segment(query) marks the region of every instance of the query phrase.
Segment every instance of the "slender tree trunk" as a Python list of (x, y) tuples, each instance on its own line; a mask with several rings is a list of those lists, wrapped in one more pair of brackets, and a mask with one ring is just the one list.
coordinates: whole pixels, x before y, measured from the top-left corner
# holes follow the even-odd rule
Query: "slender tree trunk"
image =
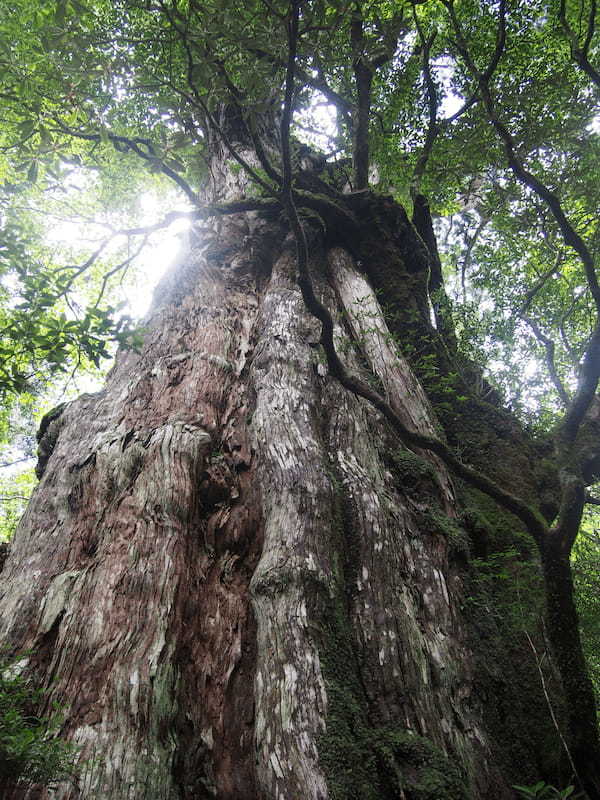
[(549, 540), (542, 552), (542, 561), (545, 580), (548, 629), (548, 635), (561, 676), (565, 694), (568, 699), (568, 720), (571, 757), (582, 786), (593, 800), (600, 798), (600, 764), (597, 759), (598, 747), (598, 732), (595, 715), (590, 705), (594, 698), (594, 692), (583, 657), (579, 631), (578, 617), (575, 605), (570, 560), (559, 540)]
[[(328, 798), (442, 800), (509, 798), (512, 777), (486, 709), (510, 708), (515, 687), (501, 675), (503, 701), (477, 673), (463, 583), (466, 531), (451, 477), (436, 457), (403, 449), (380, 416), (328, 376), (319, 346), (320, 328), (304, 307), (296, 282), (293, 244), (282, 222), (252, 214), (224, 220), (190, 237), (190, 248), (158, 288), (142, 352), (120, 353), (104, 390), (71, 403), (47, 425), (42, 447), (49, 459), (2, 572), (0, 618), (3, 640), (14, 649), (64, 710), (63, 734), (81, 746), (85, 767), (76, 783), (61, 785), (53, 796), (62, 800), (321, 799)], [(364, 219), (392, 208), (393, 223), (350, 247), (333, 231), (311, 233), (311, 270), (319, 295), (338, 317), (338, 343), (348, 365), (379, 386), (406, 423), (430, 434), (439, 428), (435, 412), (391, 335), (373, 286), (389, 279), (402, 288), (387, 295), (419, 327), (427, 310), (423, 249), (401, 208), (364, 196)], [(223, 157), (213, 168), (219, 198), (232, 197), (241, 187)], [(10, 797), (50, 797), (46, 791), (22, 785)], [(521, 718), (524, 740), (529, 738), (528, 717)]]

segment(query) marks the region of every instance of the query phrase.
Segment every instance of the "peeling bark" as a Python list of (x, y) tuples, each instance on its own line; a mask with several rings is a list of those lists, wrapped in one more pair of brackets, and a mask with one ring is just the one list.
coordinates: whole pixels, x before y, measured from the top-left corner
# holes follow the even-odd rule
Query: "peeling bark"
[[(220, 222), (193, 242), (175, 272), (159, 286), (142, 353), (121, 353), (103, 391), (68, 404), (46, 430), (52, 440), (41, 480), (15, 538), (0, 587), (0, 633), (15, 652), (32, 651), (27, 665), (65, 710), (63, 734), (81, 746), (85, 766), (77, 784), (63, 784), (52, 794), (39, 787), (20, 786), (9, 797), (113, 800), (400, 798), (510, 798), (476, 692), (471, 649), (463, 612), (464, 588), (453, 554), (460, 545), (460, 510), (451, 477), (436, 456), (403, 449), (381, 416), (328, 375), (319, 346), (320, 327), (305, 309), (296, 281), (293, 248), (280, 224), (252, 214)], [(388, 401), (407, 424), (429, 435), (439, 429), (433, 408), (392, 338), (370, 282), (342, 242), (332, 246), (313, 236), (311, 271), (322, 300), (338, 319), (337, 339), (348, 342), (347, 367), (380, 384)], [(235, 195), (236, 187), (224, 167), (219, 196)], [(420, 795), (415, 787), (427, 776), (435, 794)]]

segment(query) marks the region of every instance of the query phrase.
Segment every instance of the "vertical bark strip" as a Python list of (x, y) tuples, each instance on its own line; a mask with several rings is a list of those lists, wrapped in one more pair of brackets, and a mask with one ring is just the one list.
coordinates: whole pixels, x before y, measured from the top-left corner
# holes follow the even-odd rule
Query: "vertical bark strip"
[[(352, 533), (357, 549), (350, 615), (361, 674), (374, 724), (393, 725), (425, 737), (457, 757), (465, 770), (465, 781), (477, 792), (490, 781), (489, 746), (472, 702), (472, 676), (466, 668), (470, 655), (465, 632), (456, 610), (463, 592), (457, 575), (449, 569), (448, 550), (458, 544), (448, 539), (456, 512), (453, 488), (445, 468), (433, 454), (405, 455), (410, 461), (411, 482), (421, 473), (423, 483), (419, 501), (388, 471), (385, 448), (390, 446), (383, 424), (366, 404), (333, 385), (328, 389), (330, 414), (329, 443), (350, 509)], [(390, 345), (389, 333), (377, 300), (347, 252), (337, 248), (328, 254), (332, 279), (351, 329), (373, 372), (380, 378), (389, 403), (418, 430), (426, 434), (434, 430), (435, 415), (408, 365)]]
[(264, 549), (252, 581), (252, 596), (258, 627), (258, 659), (255, 689), (257, 709), (256, 730), (260, 782), (265, 795), (280, 800), (294, 796), (315, 800), (328, 797), (326, 783), (318, 764), (317, 738), (324, 730), (326, 700), (318, 653), (310, 628), (311, 593), (330, 593), (331, 569), (325, 532), (331, 525), (331, 485), (324, 469), (325, 455), (319, 433), (319, 409), (309, 341), (318, 342), (318, 331), (304, 308), (302, 298), (293, 278), (295, 263), (289, 250), (278, 260), (264, 299), (253, 368), (256, 404), (253, 422), (261, 478), (265, 532)]

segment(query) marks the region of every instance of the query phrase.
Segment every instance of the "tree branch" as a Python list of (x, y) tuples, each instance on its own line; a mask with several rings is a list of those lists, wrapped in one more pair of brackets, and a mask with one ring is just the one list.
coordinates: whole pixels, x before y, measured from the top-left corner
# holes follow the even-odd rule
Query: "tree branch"
[(99, 143), (105, 138), (112, 143), (117, 151), (122, 152), (129, 150), (133, 152), (141, 158), (155, 167), (177, 184), (193, 205), (198, 205), (198, 199), (197, 195), (182, 176), (165, 164), (157, 154), (153, 144), (150, 140), (137, 137), (132, 138), (109, 133), (103, 135), (74, 130), (65, 125), (59, 119), (53, 120), (58, 126), (60, 131), (75, 138)]
[(568, 407), (570, 400), (569, 396), (557, 372), (555, 360), (555, 345), (554, 341), (545, 335), (540, 328), (536, 321), (521, 312), (520, 317), (528, 324), (537, 340), (544, 346), (547, 369), (556, 391), (564, 406)]
[[(596, 308), (596, 319), (593, 332), (585, 352), (579, 378), (577, 389), (568, 406), (561, 425), (561, 447), (570, 447), (574, 442), (586, 412), (594, 398), (600, 376), (600, 289), (593, 256), (588, 247), (569, 221), (558, 198), (534, 175), (526, 169), (517, 153), (514, 141), (507, 127), (499, 118), (489, 86), (489, 69), (482, 73), (476, 67), (454, 10), (453, 0), (440, 0), (448, 11), (456, 36), (456, 46), (468, 69), (477, 80), (480, 95), (489, 119), (503, 144), (509, 165), (516, 178), (544, 201), (554, 216), (566, 245), (575, 250), (582, 263), (587, 284)], [(500, 43), (505, 44), (505, 25), (506, 7), (505, 0), (501, 0), (496, 52), (492, 61), (497, 63), (497, 51)]]
[(561, 25), (569, 41), (571, 56), (581, 69), (592, 81), (600, 89), (600, 72), (593, 67), (588, 58), (589, 49), (595, 30), (595, 25), (597, 6), (596, 0), (591, 0), (587, 24), (586, 35), (582, 46), (580, 46), (579, 38), (570, 25), (566, 16), (566, 0), (561, 0), (558, 14)]
[(368, 62), (365, 50), (365, 42), (362, 18), (357, 4), (353, 12), (350, 25), (351, 45), (353, 57), (353, 67), (357, 96), (357, 103), (355, 111), (353, 153), (354, 175), (354, 191), (360, 191), (368, 187), (369, 154), (369, 129), (373, 72)]
[(557, 253), (554, 265), (541, 275), (530, 290), (526, 294), (523, 302), (519, 310), (519, 316), (526, 314), (539, 291), (544, 287), (547, 282), (558, 270), (564, 258), (564, 253), (560, 249)]
[(426, 169), (428, 161), (436, 139), (439, 134), (440, 130), (437, 120), (439, 106), (437, 92), (431, 71), (430, 58), (430, 51), (436, 36), (436, 31), (426, 38), (418, 17), (416, 5), (412, 4), (413, 16), (421, 44), (422, 52), (422, 71), (427, 92), (428, 110), (428, 126), (423, 147), (415, 166), (411, 180), (410, 191), (413, 202), (419, 192), (421, 181)]
[(186, 53), (187, 63), (187, 82), (193, 94), (193, 97), (181, 90), (176, 90), (185, 97), (191, 105), (202, 112), (209, 123), (218, 134), (229, 153), (245, 171), (268, 195), (276, 197), (277, 195), (274, 189), (265, 181), (258, 174), (233, 146), (224, 130), (219, 124), (201, 96), (193, 79), (193, 72), (195, 64), (186, 29), (181, 30), (177, 25), (172, 15), (163, 2), (159, 3), (171, 27), (178, 35)]
[(308, 264), (308, 246), (304, 230), (299, 218), (291, 189), (291, 164), (289, 140), (289, 130), (291, 118), (299, 5), (299, 0), (290, 0), (290, 21), (288, 27), (288, 59), (284, 108), (281, 129), (283, 170), (284, 178), (281, 197), (295, 239), (298, 271), (298, 283), (307, 310), (322, 323), (321, 342), (325, 352), (330, 373), (338, 380), (343, 387), (366, 400), (386, 418), (403, 443), (435, 453), (456, 475), (495, 500), (521, 520), (540, 547), (549, 531), (541, 515), (524, 501), (505, 490), (485, 475), (462, 463), (446, 444), (439, 440), (409, 429), (384, 398), (356, 377), (348, 373), (335, 348), (333, 318), (328, 310), (315, 295)]

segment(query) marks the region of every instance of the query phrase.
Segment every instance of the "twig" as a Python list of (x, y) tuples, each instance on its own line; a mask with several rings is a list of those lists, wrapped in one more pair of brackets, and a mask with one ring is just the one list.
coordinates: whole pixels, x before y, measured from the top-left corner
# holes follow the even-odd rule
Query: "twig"
[(23, 462), (31, 460), (33, 456), (24, 456), (20, 458), (13, 461), (9, 462), (0, 463), (0, 469), (7, 468)]
[(554, 341), (545, 335), (542, 331), (537, 322), (525, 314), (520, 313), (520, 317), (525, 321), (532, 331), (537, 340), (544, 346), (546, 359), (546, 363), (549, 374), (556, 391), (564, 406), (568, 408), (570, 398), (557, 372), (555, 360), (555, 345)]

